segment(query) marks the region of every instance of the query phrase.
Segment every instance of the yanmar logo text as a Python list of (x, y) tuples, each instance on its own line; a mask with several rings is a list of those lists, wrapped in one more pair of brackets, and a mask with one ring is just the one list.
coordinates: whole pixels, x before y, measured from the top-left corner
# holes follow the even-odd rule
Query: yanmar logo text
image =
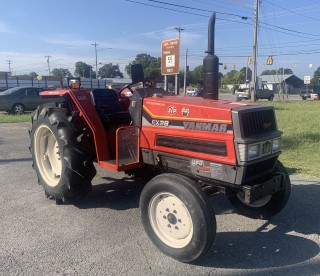
[(213, 132), (227, 132), (227, 124), (208, 123), (194, 122), (183, 122), (184, 128), (186, 129), (193, 130), (197, 130)]

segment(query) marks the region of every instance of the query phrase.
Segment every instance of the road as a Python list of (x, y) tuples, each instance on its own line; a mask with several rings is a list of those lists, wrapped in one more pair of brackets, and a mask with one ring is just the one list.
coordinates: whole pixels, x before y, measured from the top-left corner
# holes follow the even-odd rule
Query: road
[(51, 200), (45, 198), (42, 187), (38, 185), (29, 152), (28, 123), (21, 124), (0, 124), (0, 262), (0, 275), (59, 275), (63, 276), (84, 275), (279, 275), (320, 275), (320, 218), (319, 213), (320, 181), (315, 179), (307, 179), (297, 176), (291, 176), (292, 184), (292, 192), (289, 202), (282, 212), (269, 220), (254, 220), (239, 215), (234, 212), (226, 198), (218, 196), (211, 199), (217, 218), (217, 230), (216, 241), (205, 258), (194, 264), (186, 264), (180, 263), (164, 255), (156, 249), (148, 239), (141, 225), (138, 204), (140, 192), (143, 186), (143, 182), (136, 182), (122, 174), (112, 173), (99, 169), (94, 181), (94, 188), (90, 195), (75, 205), (57, 205)]

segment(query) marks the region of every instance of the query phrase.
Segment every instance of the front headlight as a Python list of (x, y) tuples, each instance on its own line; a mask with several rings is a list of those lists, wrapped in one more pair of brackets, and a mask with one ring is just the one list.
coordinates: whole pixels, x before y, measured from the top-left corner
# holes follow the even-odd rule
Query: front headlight
[(281, 147), (281, 138), (276, 138), (278, 139), (273, 139), (272, 148), (272, 152), (275, 152), (280, 151)]
[(255, 144), (253, 145), (249, 145), (248, 150), (248, 158), (249, 160), (255, 158), (257, 158), (260, 154), (260, 144)]
[(248, 161), (269, 155), (280, 151), (281, 149), (281, 137), (280, 137), (270, 140), (262, 141), (258, 143), (246, 145), (247, 144), (238, 144), (238, 149), (239, 153), (240, 161)]

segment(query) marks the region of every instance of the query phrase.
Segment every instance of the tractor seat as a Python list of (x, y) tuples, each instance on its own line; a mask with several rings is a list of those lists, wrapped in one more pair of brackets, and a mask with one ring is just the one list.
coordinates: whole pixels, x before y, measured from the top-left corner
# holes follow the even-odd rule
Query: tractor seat
[(130, 123), (131, 119), (130, 115), (128, 111), (122, 111), (117, 93), (112, 89), (93, 89), (90, 93), (91, 99), (102, 121), (105, 126), (109, 126), (111, 124), (126, 124)]

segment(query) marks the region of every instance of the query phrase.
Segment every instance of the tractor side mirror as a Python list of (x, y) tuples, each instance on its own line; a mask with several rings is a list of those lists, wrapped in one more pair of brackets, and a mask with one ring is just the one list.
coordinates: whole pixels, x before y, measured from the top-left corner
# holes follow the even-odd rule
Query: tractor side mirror
[(144, 82), (144, 72), (142, 66), (142, 64), (135, 64), (131, 65), (131, 71), (132, 81), (133, 85), (135, 83)]

